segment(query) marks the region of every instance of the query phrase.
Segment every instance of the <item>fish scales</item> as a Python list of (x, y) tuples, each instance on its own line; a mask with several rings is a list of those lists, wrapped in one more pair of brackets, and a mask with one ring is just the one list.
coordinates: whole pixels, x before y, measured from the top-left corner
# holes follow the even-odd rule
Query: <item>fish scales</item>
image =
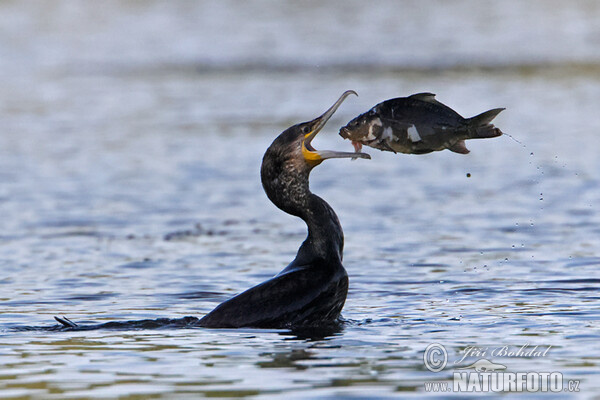
[(490, 110), (471, 118), (466, 119), (449, 107), (437, 101), (434, 94), (428, 93), (419, 93), (411, 96), (391, 99), (378, 104), (368, 111), (355, 118), (339, 130), (341, 136), (352, 141), (358, 152), (363, 144), (380, 150), (411, 154), (423, 154), (448, 149), (454, 152), (465, 154), (469, 152), (464, 143), (466, 139), (487, 138), (496, 137), (503, 134), (500, 130), (490, 123), (504, 108)]

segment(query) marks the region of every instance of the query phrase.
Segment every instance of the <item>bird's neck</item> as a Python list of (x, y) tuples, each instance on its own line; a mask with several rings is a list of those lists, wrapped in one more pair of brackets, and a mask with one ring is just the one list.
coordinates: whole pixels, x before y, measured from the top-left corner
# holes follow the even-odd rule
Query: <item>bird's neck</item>
[(321, 198), (313, 193), (309, 192), (309, 206), (304, 214), (299, 216), (306, 222), (308, 229), (308, 236), (299, 251), (299, 255), (305, 246), (310, 249), (311, 253), (324, 260), (329, 261), (337, 261), (341, 262), (343, 255), (343, 244), (344, 238), (342, 228), (336, 214), (329, 204)]
[(331, 206), (321, 198), (310, 191), (308, 178), (310, 171), (305, 171), (304, 173), (288, 174), (279, 175), (277, 179), (263, 181), (263, 185), (270, 200), (279, 208), (288, 213), (304, 220), (308, 228), (308, 235), (299, 250), (294, 264), (308, 264), (317, 259), (324, 261), (326, 265), (341, 264), (343, 252), (343, 232), (338, 218)]

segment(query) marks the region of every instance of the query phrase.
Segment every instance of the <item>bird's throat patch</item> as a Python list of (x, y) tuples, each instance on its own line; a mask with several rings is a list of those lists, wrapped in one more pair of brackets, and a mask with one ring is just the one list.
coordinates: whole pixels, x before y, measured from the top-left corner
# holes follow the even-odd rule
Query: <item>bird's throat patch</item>
[[(304, 158), (310, 166), (315, 166), (319, 164), (323, 161), (322, 157), (315, 151), (311, 147), (310, 149), (306, 146), (306, 142), (304, 140), (302, 143), (302, 154)], [(310, 143), (309, 146), (310, 148)]]

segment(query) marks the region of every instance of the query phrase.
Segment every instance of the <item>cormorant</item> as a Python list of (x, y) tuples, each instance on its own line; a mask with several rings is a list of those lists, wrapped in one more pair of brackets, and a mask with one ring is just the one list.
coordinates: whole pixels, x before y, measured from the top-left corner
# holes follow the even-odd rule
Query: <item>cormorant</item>
[(292, 126), (279, 135), (265, 152), (261, 168), (261, 178), (263, 187), (269, 199), (281, 210), (304, 220), (308, 228), (308, 236), (300, 247), (294, 260), (276, 276), (222, 303), (199, 321), (199, 326), (219, 328), (253, 327), (262, 328), (289, 328), (321, 326), (337, 322), (344, 304), (348, 288), (348, 276), (342, 264), (343, 242), (343, 232), (337, 216), (329, 204), (309, 190), (309, 175), (312, 169), (328, 158), (370, 158), (369, 154), (348, 152), (320, 151), (314, 149), (311, 142), (341, 104), (353, 91), (346, 91), (323, 115), (311, 121)]
[(276, 276), (224, 302), (202, 318), (187, 317), (174, 320), (169, 319), (111, 322), (97, 325), (81, 326), (64, 317), (54, 317), (61, 325), (60, 329), (83, 330), (106, 328), (140, 328), (150, 326), (200, 326), (214, 328), (234, 328), (241, 327), (302, 329), (307, 328), (329, 328), (337, 322), (346, 298), (348, 286), (348, 276), (342, 264), (343, 232), (336, 214), (328, 204), (309, 190), (309, 175), (312, 169), (328, 158), (371, 158), (367, 153), (320, 151), (314, 149), (311, 142), (341, 104), (353, 91), (346, 91), (323, 115), (311, 121), (292, 126), (279, 135), (265, 152), (261, 168), (261, 180), (268, 198), (280, 209), (304, 220), (308, 228), (308, 236), (300, 247), (294, 260)]

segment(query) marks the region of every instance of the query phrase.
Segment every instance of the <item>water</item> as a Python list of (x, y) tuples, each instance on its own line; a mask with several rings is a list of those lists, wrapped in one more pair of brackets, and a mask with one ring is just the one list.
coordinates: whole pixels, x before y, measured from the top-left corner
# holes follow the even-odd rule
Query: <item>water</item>
[[(588, 398), (599, 394), (600, 226), (599, 200), (600, 62), (600, 8), (596, 2), (439, 2), (367, 3), (240, 4), (236, 2), (105, 2), (102, 6), (68, 2), (5, 2), (1, 3), (0, 182), (0, 394), (2, 398), (189, 398), (206, 397), (297, 398), (344, 398), (423, 396), (425, 382), (449, 380), (467, 346), (550, 348), (545, 357), (486, 357), (514, 371), (560, 371), (568, 379), (580, 380), (581, 392), (565, 395)], [(343, 315), (349, 321), (341, 331), (319, 336), (268, 330), (215, 330), (172, 326), (161, 329), (106, 329), (77, 332), (51, 332), (39, 328), (54, 326), (53, 315), (65, 315), (81, 324), (204, 315), (221, 301), (274, 275), (292, 259), (306, 232), (302, 222), (277, 210), (263, 194), (258, 175), (262, 154), (273, 138), (287, 126), (319, 116), (345, 89), (355, 89), (361, 97), (348, 99), (314, 143), (318, 149), (352, 149), (336, 135), (338, 127), (383, 99), (429, 90), (466, 117), (497, 106), (508, 108), (497, 119), (497, 126), (514, 137), (469, 142), (470, 156), (442, 152), (418, 157), (370, 151), (373, 160), (331, 160), (318, 167), (311, 176), (311, 187), (337, 210), (346, 235), (344, 263), (350, 277), (350, 289)], [(450, 365), (438, 374), (424, 369), (423, 352), (431, 342), (445, 345)]]

